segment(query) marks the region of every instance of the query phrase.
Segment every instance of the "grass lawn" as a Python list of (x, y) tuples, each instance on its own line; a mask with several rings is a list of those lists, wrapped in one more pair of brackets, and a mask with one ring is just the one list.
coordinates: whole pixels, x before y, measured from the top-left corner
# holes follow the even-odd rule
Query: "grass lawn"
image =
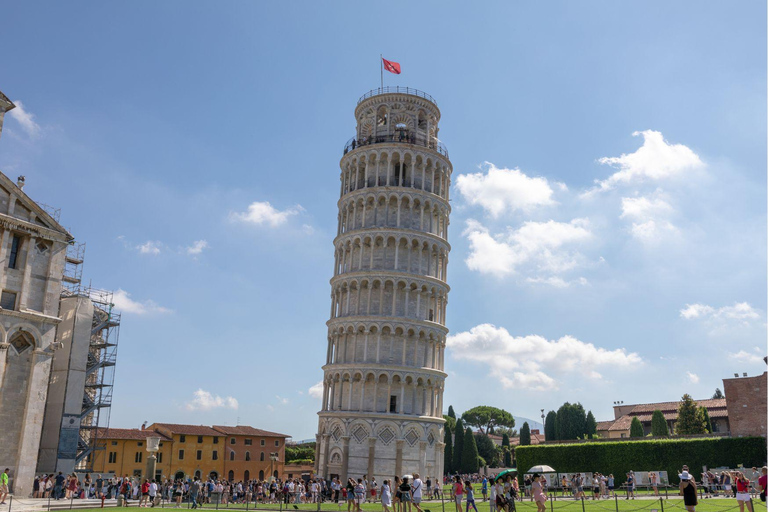
[[(577, 512), (616, 512), (618, 504), (618, 512), (650, 512), (654, 511), (662, 512), (662, 507), (660, 501), (647, 499), (639, 500), (609, 500), (585, 501), (583, 511), (581, 502), (569, 499), (559, 499), (547, 503), (547, 511)], [(695, 512), (738, 512), (738, 504), (732, 497), (700, 500)], [(675, 497), (664, 501), (663, 512), (685, 512), (681, 498)], [(288, 510), (283, 505), (282, 510), (287, 512), (304, 511), (318, 511), (317, 504), (299, 504), (297, 509), (292, 505), (288, 505)], [(426, 512), (443, 512), (443, 504), (438, 501), (430, 501), (422, 503), (422, 509)], [(323, 503), (319, 509), (324, 512), (347, 512), (346, 504), (340, 507), (333, 503)], [(516, 511), (521, 512), (536, 512), (535, 504), (527, 500), (523, 502), (516, 502)], [(379, 503), (367, 503), (362, 506), (363, 512), (379, 512), (383, 510)], [(220, 505), (218, 510), (245, 510), (245, 505)], [(125, 512), (131, 509), (135, 512), (138, 507), (134, 505), (129, 507), (109, 507), (109, 511)], [(478, 512), (489, 512), (489, 502), (477, 501)], [(765, 504), (757, 500), (753, 502), (755, 512), (766, 512)], [(279, 505), (259, 505), (255, 510), (280, 510)], [(450, 502), (445, 501), (445, 512), (456, 512), (455, 506)], [(201, 510), (216, 510), (215, 506), (207, 505)], [(249, 511), (254, 510), (252, 504), (248, 506)], [(410, 512), (418, 512), (413, 506)], [(173, 505), (164, 507), (173, 510)], [(187, 504), (183, 503), (183, 509), (187, 509)]]

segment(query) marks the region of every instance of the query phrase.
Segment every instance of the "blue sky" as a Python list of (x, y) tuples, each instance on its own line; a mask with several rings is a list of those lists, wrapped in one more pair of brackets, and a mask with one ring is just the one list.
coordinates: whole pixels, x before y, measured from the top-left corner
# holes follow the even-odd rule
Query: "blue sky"
[(27, 175), (26, 191), (36, 200), (62, 208), (62, 223), (87, 245), (85, 275), (95, 286), (114, 290), (124, 312), (111, 425), (130, 428), (146, 421), (233, 424), (237, 421), (303, 438), (313, 437), (319, 400), (309, 391), (320, 379), (325, 352), (340, 155), (355, 128), (353, 110), (359, 96), (379, 85), (379, 53), (402, 64), (403, 74), (385, 76), (386, 84), (416, 87), (433, 95), (442, 111), (441, 136), (453, 162), (448, 355), (445, 402), (460, 411), (478, 404), (495, 405), (530, 419), (567, 401), (579, 401), (600, 419), (611, 419), (614, 399), (629, 403), (707, 397), (733, 372), (762, 373), (766, 340), (766, 5), (759, 2), (486, 2), (294, 3), (288, 2), (174, 2), (6, 4), (0, 42), (4, 52), (0, 89), (20, 106), (6, 121), (0, 147), (0, 170), (10, 176)]

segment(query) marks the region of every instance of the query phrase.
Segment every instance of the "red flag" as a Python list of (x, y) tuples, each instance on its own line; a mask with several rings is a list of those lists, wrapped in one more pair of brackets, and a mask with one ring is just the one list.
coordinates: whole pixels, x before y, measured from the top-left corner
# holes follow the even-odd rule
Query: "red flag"
[(401, 72), (400, 64), (396, 62), (390, 61), (387, 60), (382, 58), (383, 62), (384, 69), (392, 73), (396, 74), (400, 74)]

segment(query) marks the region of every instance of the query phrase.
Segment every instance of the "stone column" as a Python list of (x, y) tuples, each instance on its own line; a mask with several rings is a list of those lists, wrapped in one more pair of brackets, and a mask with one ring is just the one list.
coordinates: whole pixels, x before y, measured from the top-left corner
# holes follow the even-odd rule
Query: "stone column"
[(368, 452), (368, 456), (367, 475), (369, 480), (372, 480), (374, 476), (375, 449), (377, 439), (374, 437), (369, 437), (368, 439), (369, 447)]
[(435, 477), (439, 479), (441, 483), (444, 472), (444, 456), (445, 442), (437, 442), (435, 450), (435, 466), (437, 470)]
[(420, 476), (426, 478), (426, 453), (427, 441), (420, 441), (419, 446), (419, 472)]
[(0, 244), (0, 265), (2, 265), (3, 270), (0, 274), (0, 289), (4, 289), (5, 287), (7, 275), (7, 271), (4, 270), (7, 268), (8, 250), (9, 240), (11, 233), (9, 229), (3, 229), (2, 238)]
[(0, 340), (0, 399), (2, 396), (3, 390), (7, 389), (4, 385), (4, 374), (6, 367), (8, 350), (10, 346), (9, 343), (6, 343), (5, 340)]
[(342, 465), (340, 477), (345, 484), (349, 477), (348, 473), (349, 459), (349, 450), (350, 436), (342, 436)]
[(27, 309), (27, 303), (29, 296), (29, 292), (31, 277), (31, 261), (32, 251), (36, 242), (36, 237), (32, 236), (24, 239), (24, 242), (22, 246), (25, 253), (24, 266), (19, 303), (19, 311)]
[(327, 479), (329, 476), (329, 458), (330, 438), (330, 434), (322, 434), (323, 450), (323, 457), (322, 461), (323, 465), (321, 470), (320, 475)]
[[(31, 365), (26, 404), (22, 420), (22, 425), (37, 425), (42, 424), (45, 407), (47, 391), (51, 362), (51, 354), (41, 349), (35, 349), (31, 357)], [(13, 476), (14, 482), (13, 491), (16, 495), (27, 496), (31, 491), (37, 464), (41, 432), (40, 428), (24, 428), (20, 437), (16, 469)]]
[(403, 474), (402, 471), (402, 461), (404, 440), (396, 440), (396, 450), (395, 471), (395, 475), (399, 476)]

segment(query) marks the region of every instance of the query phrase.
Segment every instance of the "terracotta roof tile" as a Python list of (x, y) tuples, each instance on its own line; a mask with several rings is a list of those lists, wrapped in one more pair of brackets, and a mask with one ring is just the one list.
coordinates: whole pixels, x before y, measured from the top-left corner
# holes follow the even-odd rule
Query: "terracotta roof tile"
[[(641, 404), (635, 405), (629, 414), (653, 413), (657, 408), (663, 412), (676, 412), (681, 402), (677, 401), (675, 402), (667, 402), (657, 403)], [(697, 405), (707, 407), (707, 409), (720, 408), (726, 408), (726, 399), (705, 399), (703, 400), (696, 400)]]
[(191, 435), (204, 436), (221, 436), (222, 433), (210, 427), (201, 425), (170, 424), (166, 423), (155, 423), (147, 427), (153, 429), (162, 429), (170, 431), (173, 434)]
[(248, 426), (223, 426), (215, 425), (211, 428), (226, 435), (244, 435), (249, 436), (272, 437), (289, 438), (290, 436), (284, 434), (272, 432)]
[(110, 429), (99, 428), (97, 431), (97, 439), (109, 439), (132, 440), (146, 440), (147, 437), (153, 436), (157, 436), (166, 441), (170, 441), (171, 439), (160, 433), (150, 429), (143, 430), (139, 429), (131, 429), (109, 428)]

